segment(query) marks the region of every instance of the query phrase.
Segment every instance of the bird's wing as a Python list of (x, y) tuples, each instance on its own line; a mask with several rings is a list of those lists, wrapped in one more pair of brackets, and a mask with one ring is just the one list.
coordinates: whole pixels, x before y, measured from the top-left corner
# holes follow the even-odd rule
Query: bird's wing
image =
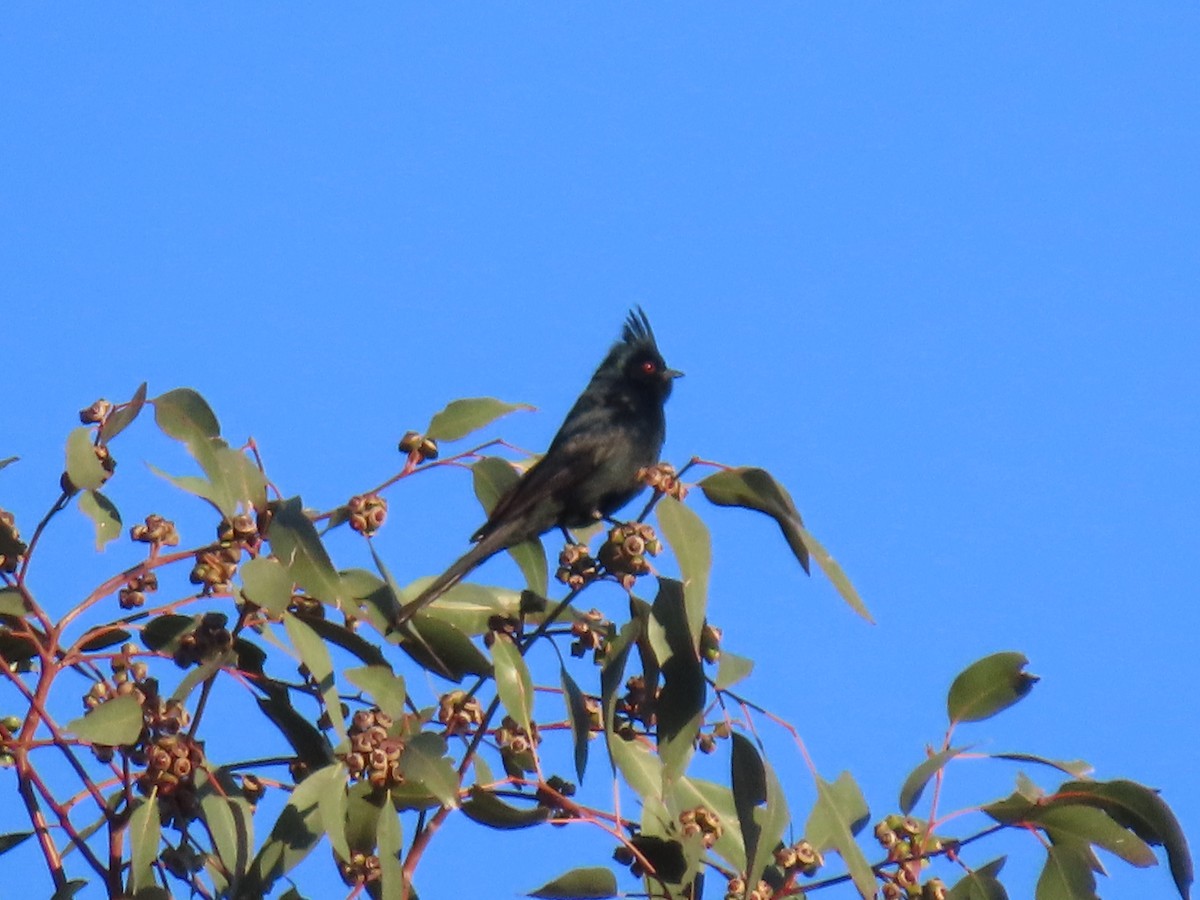
[(555, 442), (545, 456), (535, 464), (498, 500), (485, 524), (471, 537), (477, 542), (500, 530), (510, 530), (506, 546), (541, 534), (556, 525), (565, 508), (565, 498), (573, 492), (574, 487), (596, 470), (612, 452), (612, 445), (580, 437)]

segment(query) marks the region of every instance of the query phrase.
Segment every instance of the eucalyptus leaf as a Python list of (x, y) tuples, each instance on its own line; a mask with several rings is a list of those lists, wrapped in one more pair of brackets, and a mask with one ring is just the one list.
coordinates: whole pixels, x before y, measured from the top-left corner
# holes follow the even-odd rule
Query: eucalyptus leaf
[(433, 416), (425, 432), (425, 436), (435, 440), (448, 442), (458, 440), (508, 414), (517, 410), (533, 410), (531, 405), (507, 403), (493, 398), (484, 397), (460, 399), (453, 401)]
[(1029, 660), (1019, 652), (1000, 652), (981, 659), (969, 666), (957, 676), (951, 686), (947, 699), (948, 716), (952, 723), (969, 722), (984, 720), (1011, 706), (1027, 695), (1039, 678), (1023, 671)]
[(96, 550), (102, 550), (106, 544), (120, 536), (122, 524), (119, 512), (111, 500), (97, 490), (86, 490), (80, 495), (79, 504), (80, 510), (92, 520), (95, 528)]

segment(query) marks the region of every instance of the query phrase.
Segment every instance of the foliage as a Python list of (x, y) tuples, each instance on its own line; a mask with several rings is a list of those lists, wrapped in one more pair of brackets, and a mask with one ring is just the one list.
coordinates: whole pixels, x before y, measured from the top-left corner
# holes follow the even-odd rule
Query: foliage
[[(253, 445), (231, 447), (207, 403), (192, 389), (171, 390), (150, 400), (143, 384), (126, 404), (96, 401), (68, 437), (61, 492), (24, 543), (15, 516), (0, 511), (0, 651), (7, 707), (22, 710), (0, 721), (0, 758), (16, 788), (29, 827), (0, 837), (0, 854), (35, 839), (60, 898), (71, 896), (90, 880), (111, 897), (261, 897), (280, 890), (301, 859), (325, 841), (351, 895), (414, 897), (420, 860), (450, 815), (503, 831), (581, 821), (611, 836), (617, 868), (575, 867), (529, 894), (548, 898), (613, 898), (633, 878), (649, 896), (751, 898), (848, 895), (992, 900), (1008, 896), (1000, 880), (1004, 859), (978, 864), (973, 844), (1007, 828), (1031, 834), (1045, 855), (1038, 900), (1094, 897), (1098, 847), (1134, 866), (1154, 865), (1161, 847), (1181, 897), (1188, 897), (1193, 869), (1177, 819), (1156, 792), (1131, 781), (1091, 781), (1087, 765), (1026, 754), (981, 754), (951, 742), (959, 726), (987, 719), (1024, 698), (1036, 683), (1022, 654), (1004, 651), (979, 661), (954, 678), (947, 697), (948, 728), (901, 786), (895, 811), (876, 819), (849, 772), (830, 780), (810, 764), (816, 801), (806, 813), (791, 806), (757, 735), (765, 721), (800, 736), (736, 688), (751, 674), (752, 661), (721, 650), (719, 631), (706, 621), (711, 554), (707, 527), (686, 499), (685, 472), (713, 468), (698, 484), (711, 504), (752, 509), (774, 518), (800, 565), (815, 560), (854, 611), (869, 619), (867, 608), (833, 558), (812, 538), (788, 492), (763, 469), (726, 467), (693, 459), (677, 472), (666, 464), (644, 473), (653, 497), (634, 522), (612, 528), (594, 554), (586, 540), (563, 549), (555, 575), (567, 593), (551, 602), (545, 551), (539, 544), (511, 548), (527, 583), (523, 591), (463, 583), (396, 633), (388, 629), (394, 611), (422, 585), (399, 586), (370, 541), (387, 518), (386, 492), (411, 475), (448, 465), (473, 465), (476, 493), (486, 508), (516, 475), (489, 442), (439, 461), (438, 441), (459, 440), (519, 407), (490, 399), (458, 400), (400, 442), (405, 461), (396, 476), (331, 511), (317, 512), (274, 488)], [(186, 447), (202, 474), (162, 477), (212, 506), (217, 539), (184, 549), (172, 521), (152, 514), (128, 530), (145, 558), (100, 583), (56, 619), (38, 599), (35, 562), (39, 541), (73, 500), (93, 524), (98, 548), (118, 539), (125, 526), (105, 488), (117, 468), (110, 446), (149, 403), (159, 429)], [(1009, 796), (944, 813), (940, 802), (951, 767), (991, 758), (1036, 766), (1066, 779), (1045, 791), (1023, 774)], [(247, 693), (263, 717), (241, 728), (243, 758), (211, 759), (201, 736), (212, 717), (207, 701), (218, 683)], [(574, 783), (607, 771), (638, 798), (638, 816), (578, 803)], [(344, 525), (363, 535), (375, 570), (336, 568), (326, 544), (328, 532)], [(629, 618), (616, 622), (578, 605), (581, 594), (603, 579), (629, 589)], [(729, 776), (719, 783), (695, 775), (695, 753), (722, 753)], [(650, 575), (660, 533), (679, 564), (682, 580)], [(535, 650), (558, 661), (558, 683), (538, 685), (528, 663)], [(410, 689), (421, 669), (443, 680), (445, 693), (421, 701)], [(74, 783), (63, 788), (45, 774), (47, 754), (65, 756)], [(255, 751), (275, 732), (289, 752), (261, 759)], [(281, 812), (264, 822), (267, 790), (287, 796)], [(973, 832), (954, 838), (944, 828), (974, 817)], [(548, 715), (537, 694), (555, 694), (557, 710)]]

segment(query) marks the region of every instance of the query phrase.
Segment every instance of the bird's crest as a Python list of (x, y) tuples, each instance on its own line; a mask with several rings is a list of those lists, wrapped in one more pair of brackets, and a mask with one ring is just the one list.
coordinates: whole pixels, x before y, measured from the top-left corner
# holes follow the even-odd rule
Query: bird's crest
[(657, 348), (656, 340), (647, 316), (641, 307), (637, 306), (630, 310), (624, 325), (622, 333), (622, 338), (625, 344), (634, 345), (644, 343)]

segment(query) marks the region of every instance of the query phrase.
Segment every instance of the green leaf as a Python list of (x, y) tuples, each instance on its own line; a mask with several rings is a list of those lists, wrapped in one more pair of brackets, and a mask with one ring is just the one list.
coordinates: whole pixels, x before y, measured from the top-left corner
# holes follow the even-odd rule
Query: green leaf
[(754, 660), (722, 650), (720, 655), (715, 683), (716, 690), (726, 690), (749, 676), (754, 667)]
[(1049, 848), (1047, 860), (1037, 883), (1035, 895), (1036, 900), (1100, 900), (1095, 892), (1095, 880), (1087, 853), (1076, 845), (1056, 845)]
[(1156, 865), (1157, 860), (1150, 846), (1129, 830), (1121, 826), (1102, 810), (1088, 806), (1064, 806), (1055, 804), (1044, 809), (1034, 818), (1030, 819), (1043, 827), (1056, 843), (1082, 842), (1096, 845), (1118, 856), (1135, 867), (1146, 867)]
[(736, 731), (732, 736), (731, 765), (731, 782), (734, 805), (747, 859), (747, 883), (756, 884), (766, 867), (772, 860), (774, 850), (788, 825), (789, 815), (782, 789), (772, 769), (761, 757), (751, 741)]
[[(286, 806), (277, 819), (268, 838), (260, 850), (251, 868), (242, 896), (267, 896), (277, 880), (298, 865), (316, 845), (325, 833), (319, 812), (320, 793), (328, 787), (327, 778), (318, 777), (323, 770), (317, 770), (293, 789)], [(341, 763), (332, 763), (329, 768), (341, 768)]]
[(459, 780), (457, 773), (450, 759), (446, 757), (447, 747), (445, 740), (439, 736), (428, 732), (423, 732), (414, 736), (407, 744), (400, 760), (401, 770), (407, 784), (421, 787), (444, 807), (455, 807), (458, 802)]
[(1138, 783), (1126, 780), (1115, 780), (1106, 782), (1079, 781), (1064, 783), (1055, 795), (1074, 803), (1082, 803), (1100, 808), (1121, 825), (1131, 830), (1144, 841), (1153, 846), (1163, 846), (1167, 853), (1170, 870), (1180, 896), (1184, 898), (1188, 897), (1193, 879), (1193, 866), (1186, 838), (1175, 815), (1157, 792)]
[(95, 527), (96, 547), (98, 551), (120, 535), (122, 524), (119, 512), (113, 503), (107, 497), (96, 490), (85, 490), (81, 495), (79, 501), (80, 510), (92, 520)]
[(312, 522), (305, 514), (300, 497), (294, 497), (278, 504), (270, 526), (268, 536), (274, 556), (284, 565), (294, 579), (309, 595), (329, 604), (339, 604), (344, 600), (341, 581)]
[(16, 587), (2, 587), (0, 591), (0, 615), (5, 615), (22, 618), (29, 614), (22, 594)]
[(610, 645), (608, 655), (601, 672), (601, 702), (605, 739), (610, 753), (610, 757), (615, 773), (617, 764), (613, 749), (614, 743), (619, 740), (625, 742), (616, 735), (615, 720), (615, 708), (624, 679), (624, 674), (629, 654), (642, 634), (643, 628), (641, 620), (633, 619), (624, 626)]
[(583, 782), (589, 754), (590, 727), (591, 725), (585, 696), (565, 667), (561, 666), (560, 671), (568, 717), (572, 733), (575, 770), (579, 784)]
[[(520, 476), (510, 463), (498, 457), (484, 457), (471, 467), (475, 493), (488, 516), (500, 498), (519, 480)], [(520, 568), (530, 590), (544, 596), (548, 588), (548, 567), (545, 549), (540, 539), (533, 539), (508, 548), (508, 552)]]
[(125, 629), (115, 628), (108, 626), (99, 626), (86, 633), (94, 636), (80, 642), (79, 648), (82, 652), (91, 653), (125, 642), (131, 637), (131, 633)]
[(325, 710), (339, 739), (346, 739), (346, 732), (341, 703), (333, 675), (332, 659), (324, 642), (313, 629), (292, 614), (284, 613), (283, 620), (285, 629), (301, 661), (306, 667), (321, 693)]
[(863, 897), (873, 897), (876, 885), (875, 877), (870, 864), (853, 837), (869, 820), (869, 810), (861, 792), (850, 773), (844, 771), (835, 782), (831, 783), (817, 775), (818, 799), (807, 822), (804, 833), (818, 851), (835, 850), (843, 859), (855, 885)]
[(347, 680), (363, 691), (375, 704), (380, 710), (396, 719), (402, 718), (405, 711), (406, 688), (404, 679), (394, 674), (388, 665), (371, 665), (365, 667), (346, 669), (343, 673)]
[(141, 733), (143, 726), (142, 708), (137, 699), (131, 695), (124, 695), (107, 700), (84, 715), (67, 723), (66, 729), (81, 740), (89, 743), (111, 746), (121, 746), (133, 744)]
[(901, 810), (906, 816), (915, 808), (928, 781), (954, 757), (960, 754), (966, 748), (949, 748), (931, 756), (915, 768), (906, 779), (900, 791), (899, 802)]
[(425, 432), (425, 436), (435, 440), (448, 442), (458, 440), (475, 431), (485, 427), (501, 417), (519, 409), (530, 410), (535, 408), (527, 404), (511, 404), (492, 398), (485, 397), (455, 400), (433, 416)]
[(318, 792), (318, 807), (320, 819), (326, 834), (329, 838), (331, 847), (340, 859), (348, 862), (352, 853), (346, 837), (347, 783), (347, 771), (344, 764), (339, 763), (312, 774), (308, 777), (321, 779), (322, 783)]
[(403, 631), (390, 633), (388, 640), (394, 642), (422, 668), (458, 683), (467, 675), (491, 676), (493, 669), (492, 664), (469, 637), (451, 624), (425, 612), (416, 614), (405, 626)]
[(138, 388), (129, 402), (114, 409), (102, 425), (100, 431), (100, 439), (102, 443), (108, 443), (136, 419), (144, 406), (147, 390), (147, 385), (144, 381)]
[(947, 700), (948, 717), (952, 723), (982, 721), (1013, 705), (1029, 693), (1039, 678), (1023, 671), (1029, 660), (1019, 652), (1000, 652), (981, 659), (969, 666), (957, 676), (951, 686)]
[(720, 506), (735, 506), (762, 512), (775, 520), (793, 552), (805, 571), (809, 572), (810, 553), (842, 597), (858, 614), (868, 621), (873, 621), (868, 610), (850, 581), (835, 560), (805, 527), (792, 499), (786, 490), (765, 469), (744, 467), (720, 471), (702, 480), (699, 485), (709, 501)]
[(1032, 754), (1022, 753), (991, 753), (990, 758), (1039, 764), (1053, 768), (1077, 778), (1085, 777), (1093, 771), (1093, 766), (1082, 760), (1056, 760)]
[(496, 688), (504, 709), (527, 733), (531, 733), (532, 712), (534, 698), (532, 680), (527, 666), (516, 645), (506, 634), (499, 633), (491, 647), (495, 676)]
[(706, 618), (708, 590), (712, 559), (711, 540), (707, 526), (692, 509), (670, 496), (664, 496), (657, 509), (658, 520), (664, 536), (678, 562), (684, 585), (688, 619), (693, 631), (693, 643), (697, 644)]
[(248, 561), (239, 567), (239, 572), (242, 582), (240, 593), (243, 599), (263, 608), (270, 615), (276, 618), (282, 617), (292, 600), (294, 583), (291, 574), (278, 559), (261, 556)]
[(93, 490), (98, 488), (107, 480), (108, 474), (96, 455), (93, 439), (93, 429), (85, 426), (70, 431), (66, 449), (66, 473), (74, 490)]
[[(505, 588), (481, 585), (471, 582), (460, 582), (438, 598), (437, 602), (425, 608), (421, 614), (449, 624), (468, 635), (479, 635), (489, 630), (487, 621), (494, 616), (515, 617), (519, 615), (521, 603), (521, 592)], [(423, 587), (432, 582), (432, 578), (420, 578), (404, 588), (397, 596), (406, 601), (416, 598)]]
[(968, 873), (954, 885), (947, 895), (946, 900), (1008, 900), (1008, 894), (996, 877), (1006, 861), (1006, 857), (1001, 857)]
[(308, 717), (302, 715), (292, 706), (286, 689), (270, 682), (259, 682), (260, 686), (269, 692), (266, 698), (255, 698), (260, 709), (277, 728), (302, 761), (311, 769), (318, 769), (330, 763), (333, 759), (332, 751), (324, 735)]
[(33, 836), (34, 832), (25, 832), (7, 833), (0, 836), (0, 855), (12, 849), (21, 844), (29, 838)]
[(0, 459), (0, 469), (3, 469), (12, 464), (19, 461), (19, 457), (15, 456), (12, 456)]
[(570, 870), (528, 894), (528, 896), (545, 900), (604, 900), (618, 896), (616, 878), (609, 869), (601, 867), (585, 867)]
[(154, 863), (158, 860), (161, 835), (161, 826), (157, 798), (152, 796), (137, 803), (129, 822), (129, 835), (131, 847), (130, 866), (130, 890), (133, 894), (156, 886)]
[(673, 798), (678, 807), (686, 809), (702, 805), (717, 816), (723, 829), (710, 850), (739, 872), (747, 868), (746, 857), (732, 791), (729, 787), (702, 779), (683, 777), (676, 782)]
[(663, 684), (656, 707), (656, 725), (659, 752), (664, 764), (666, 777), (670, 780), (683, 774), (693, 753), (695, 740), (702, 722), (706, 698), (706, 680), (696, 646), (698, 632), (689, 621), (690, 610), (685, 603), (683, 585), (677, 580), (659, 577), (659, 590), (651, 610), (651, 634), (663, 677)]
[(197, 772), (198, 796), (202, 818), (213, 840), (213, 844), (225, 872), (235, 886), (247, 869), (253, 844), (253, 816), (251, 807), (230, 775), (226, 771), (201, 769)]
[(152, 400), (155, 410), (155, 420), (161, 430), (169, 436), (184, 443), (190, 444), (200, 438), (218, 437), (220, 433), (219, 424), (211, 409), (198, 392), (188, 388), (181, 388), (167, 392)]
[(378, 843), (378, 858), (380, 863), (382, 887), (381, 900), (401, 900), (405, 895), (404, 875), (399, 856), (402, 849), (402, 835), (399, 815), (387, 803), (379, 816), (376, 835)]
[(527, 828), (544, 823), (550, 816), (550, 809), (544, 806), (534, 805), (524, 808), (519, 808), (502, 800), (493, 792), (474, 785), (470, 790), (469, 797), (461, 806), (462, 812), (473, 821), (491, 828), (501, 830), (513, 830)]
[(661, 757), (655, 753), (644, 743), (636, 739), (626, 740), (619, 735), (613, 734), (607, 744), (613, 767), (618, 771), (628, 786), (644, 803), (654, 800), (662, 801), (664, 788), (664, 766)]

